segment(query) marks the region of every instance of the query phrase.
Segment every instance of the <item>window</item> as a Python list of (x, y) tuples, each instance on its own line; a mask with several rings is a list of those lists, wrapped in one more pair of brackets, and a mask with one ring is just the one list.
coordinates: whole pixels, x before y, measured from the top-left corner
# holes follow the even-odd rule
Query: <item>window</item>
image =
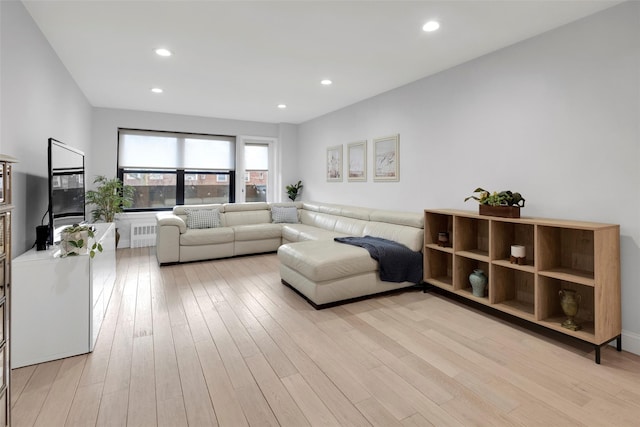
[(259, 143), (247, 142), (244, 147), (245, 159), (245, 198), (247, 202), (262, 202), (267, 201), (268, 180), (269, 158), (269, 147), (268, 143)]
[[(194, 174), (185, 173), (185, 183), (184, 204), (199, 204), (222, 203), (229, 202), (229, 195), (230, 191), (228, 183), (229, 181), (229, 175), (220, 173), (200, 173)], [(220, 185), (221, 182), (225, 185)]]
[(175, 205), (235, 202), (234, 184), (235, 178), (235, 137), (119, 129), (118, 163), (118, 176), (123, 180), (124, 184), (133, 186), (135, 191), (133, 206), (128, 211), (170, 209)]

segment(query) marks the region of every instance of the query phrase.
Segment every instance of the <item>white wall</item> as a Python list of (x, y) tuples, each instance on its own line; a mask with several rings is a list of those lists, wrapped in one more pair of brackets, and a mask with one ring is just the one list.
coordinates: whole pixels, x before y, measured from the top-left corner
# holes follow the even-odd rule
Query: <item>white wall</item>
[(17, 158), (21, 162), (14, 166), (13, 185), (13, 202), (16, 208), (12, 217), (13, 256), (17, 256), (32, 246), (35, 241), (35, 228), (40, 222), (47, 209), (48, 199), (47, 190), (47, 141), (50, 136), (83, 151), (90, 157), (91, 151), (91, 106), (36, 25), (20, 1), (1, 1), (0, 44), (0, 77), (1, 126), (0, 151)]
[(279, 190), (275, 193), (280, 197), (274, 201), (290, 201), (286, 192), (286, 185), (295, 184), (301, 179), (298, 164), (298, 126), (290, 124), (280, 124), (279, 141), (282, 141), (276, 162), (276, 169), (280, 171), (280, 175), (279, 180), (276, 180), (276, 185)]
[[(640, 2), (629, 2), (555, 30), (300, 125), (298, 132), (298, 169), (305, 184), (304, 199), (417, 211), (427, 208), (459, 208), (476, 210), (476, 205), (462, 202), (478, 186), (493, 190), (520, 191), (528, 201), (523, 215), (617, 223), (621, 225), (624, 348), (640, 353), (640, 286), (636, 283), (640, 273), (640, 175), (639, 171), (640, 117)], [(327, 183), (325, 177), (325, 155), (327, 146), (368, 139), (368, 183)], [(372, 138), (400, 133), (400, 182), (374, 183), (372, 179)]]

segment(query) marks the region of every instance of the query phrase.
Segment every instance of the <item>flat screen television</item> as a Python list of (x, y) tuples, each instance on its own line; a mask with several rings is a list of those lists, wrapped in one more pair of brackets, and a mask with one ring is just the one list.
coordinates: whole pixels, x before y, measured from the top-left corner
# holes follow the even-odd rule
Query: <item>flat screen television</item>
[(48, 206), (49, 218), (49, 245), (57, 241), (56, 230), (62, 226), (85, 221), (85, 169), (83, 152), (53, 138), (48, 138), (49, 202)]

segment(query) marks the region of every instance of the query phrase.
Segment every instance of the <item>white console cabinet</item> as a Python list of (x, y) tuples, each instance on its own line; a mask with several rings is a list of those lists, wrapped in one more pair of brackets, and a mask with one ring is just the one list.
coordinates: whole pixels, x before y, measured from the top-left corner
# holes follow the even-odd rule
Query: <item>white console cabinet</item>
[(13, 279), (11, 321), (11, 340), (12, 368), (16, 368), (85, 353), (93, 350), (115, 282), (116, 275), (115, 228), (114, 223), (96, 223), (95, 239), (103, 245), (103, 253), (97, 253), (93, 259), (86, 255), (61, 257), (57, 245), (45, 251), (30, 250), (13, 260)]

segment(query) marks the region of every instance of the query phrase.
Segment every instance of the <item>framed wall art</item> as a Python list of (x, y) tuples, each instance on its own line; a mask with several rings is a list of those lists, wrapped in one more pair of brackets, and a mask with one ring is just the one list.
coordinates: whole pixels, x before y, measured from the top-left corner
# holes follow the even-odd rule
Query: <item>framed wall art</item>
[(374, 154), (373, 158), (374, 164), (374, 181), (399, 181), (399, 134), (394, 135), (375, 139), (374, 138), (373, 143)]
[(348, 166), (347, 175), (348, 181), (367, 181), (367, 141), (365, 140), (348, 144), (347, 153), (347, 162)]
[(343, 152), (343, 145), (337, 145), (339, 146), (327, 147), (327, 155), (326, 159), (327, 163), (326, 169), (327, 173), (327, 181), (332, 182), (342, 181), (343, 161), (342, 162)]

